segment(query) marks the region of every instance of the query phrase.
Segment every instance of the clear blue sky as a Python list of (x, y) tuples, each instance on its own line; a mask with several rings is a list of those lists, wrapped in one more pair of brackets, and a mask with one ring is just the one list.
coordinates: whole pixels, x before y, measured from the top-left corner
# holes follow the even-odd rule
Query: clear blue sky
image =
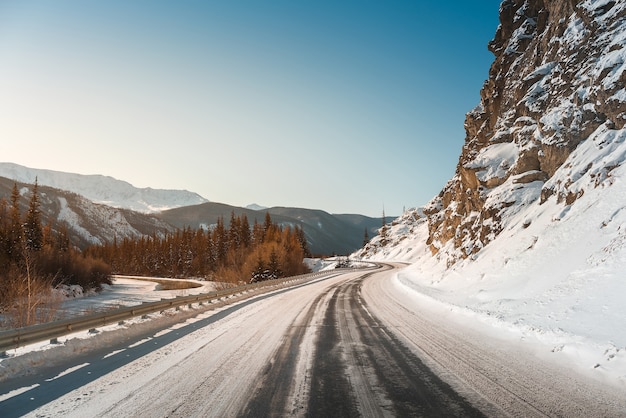
[(0, 1), (0, 160), (32, 167), (88, 174), (102, 174), (125, 180), (138, 187), (185, 189), (197, 192), (209, 200), (241, 206), (256, 203), (267, 206), (291, 206), (380, 216), (384, 205), (387, 215), (399, 215), (402, 209), (425, 204), (438, 193), (454, 172), (464, 139), (464, 115), (479, 103), (479, 92), (494, 56), (486, 50), (497, 29), (499, 1), (306, 1), (302, 0), (226, 1)]

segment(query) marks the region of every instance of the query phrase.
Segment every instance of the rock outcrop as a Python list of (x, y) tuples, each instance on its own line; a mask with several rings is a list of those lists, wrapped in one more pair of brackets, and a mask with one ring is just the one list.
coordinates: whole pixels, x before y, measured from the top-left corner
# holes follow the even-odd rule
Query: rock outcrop
[[(429, 234), (427, 243), (432, 253), (445, 258), (449, 264), (473, 255), (495, 238), (503, 228), (501, 220), (506, 211), (516, 210), (526, 202), (544, 201), (555, 196), (563, 205), (573, 204), (585, 190), (571, 186), (575, 181), (554, 180), (553, 176), (578, 146), (596, 131), (623, 129), (626, 123), (626, 2), (610, 0), (504, 0), (500, 8), (500, 23), (495, 36), (488, 46), (495, 58), (481, 93), (481, 103), (467, 114), (465, 123), (466, 137), (455, 175), (425, 209)], [(606, 176), (612, 167), (598, 167), (598, 177)]]

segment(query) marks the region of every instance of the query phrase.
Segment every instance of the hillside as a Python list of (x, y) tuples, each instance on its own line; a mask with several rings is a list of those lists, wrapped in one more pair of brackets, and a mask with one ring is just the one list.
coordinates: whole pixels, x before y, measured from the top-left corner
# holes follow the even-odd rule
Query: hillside
[(619, 385), (626, 385), (626, 310), (624, 306), (626, 253), (626, 3), (613, 1), (505, 0), (500, 7), (500, 25), (489, 47), (495, 57), (477, 107), (466, 114), (466, 138), (455, 173), (437, 197), (420, 210), (410, 210), (395, 221), (389, 232), (389, 244), (382, 246), (379, 238), (374, 239), (357, 255), (374, 259), (400, 259), (412, 263), (398, 278), (397, 282), (447, 306), (450, 310), (494, 326), (501, 335), (542, 344), (541, 351), (556, 361), (564, 359), (597, 379), (608, 379)]
[[(274, 221), (285, 227), (298, 225), (303, 228), (311, 252), (318, 255), (349, 254), (362, 246), (365, 229), (370, 237), (375, 236), (382, 223), (382, 219), (350, 214), (335, 215), (319, 210), (279, 207), (264, 209), (244, 208), (213, 202), (182, 206), (160, 212), (149, 213), (127, 209), (134, 207), (146, 208), (146, 202), (140, 189), (136, 189), (126, 183), (101, 176), (87, 176), (44, 170), (33, 170), (10, 164), (0, 164), (0, 168), (17, 167), (12, 178), (0, 177), (0, 197), (9, 200), (15, 177), (28, 177), (32, 174), (44, 174), (38, 180), (42, 212), (45, 224), (55, 225), (55, 228), (66, 226), (74, 244), (81, 248), (120, 239), (163, 234), (187, 227), (206, 228), (216, 224), (218, 219), (223, 218), (227, 224), (232, 213), (239, 215), (245, 214), (251, 224), (256, 220), (262, 224), (267, 211)], [(118, 208), (102, 203), (95, 202), (72, 190), (82, 190), (90, 187), (100, 191), (113, 188), (118, 196), (125, 196), (117, 202), (123, 207)], [(185, 196), (187, 192), (147, 189), (152, 197), (160, 196), (162, 208), (176, 206), (185, 200), (177, 200), (176, 196)], [(17, 182), (23, 196), (22, 205), (26, 208), (29, 191), (32, 187), (32, 182)], [(59, 184), (60, 188), (42, 185), (42, 178), (49, 183)], [(127, 184), (130, 188), (128, 193), (122, 193)], [(93, 190), (91, 195), (105, 196)]]
[(0, 163), (0, 176), (26, 184), (32, 184), (37, 177), (38, 184), (68, 191), (78, 194), (96, 203), (104, 204), (111, 207), (131, 210), (144, 213), (153, 213), (168, 209), (207, 202), (207, 200), (197, 194), (183, 190), (169, 190), (146, 188), (137, 188), (126, 182), (102, 175), (84, 175), (41, 169), (30, 168), (11, 163)]
[(245, 214), (251, 224), (256, 220), (261, 224), (267, 211), (274, 221), (282, 226), (293, 226), (297, 225), (303, 228), (310, 249), (313, 254), (329, 255), (334, 254), (348, 254), (362, 246), (365, 228), (370, 237), (375, 235), (382, 222), (382, 218), (372, 218), (360, 215), (333, 215), (321, 210), (275, 207), (259, 211), (213, 202), (208, 202), (198, 205), (190, 206), (164, 211), (156, 216), (164, 221), (178, 228), (189, 226), (193, 228), (206, 227), (216, 224), (220, 216), (228, 223), (232, 212), (237, 216)]
[[(80, 195), (70, 192), (45, 186), (39, 185), (39, 190), (42, 220), (45, 225), (52, 225), (55, 230), (61, 227), (65, 227), (73, 245), (83, 248), (89, 245), (111, 242), (115, 239), (134, 238), (144, 235), (163, 234), (176, 230), (172, 226), (161, 221), (153, 216), (124, 209), (117, 209), (106, 205), (94, 203)], [(26, 184), (17, 182), (21, 197), (20, 203), (23, 214), (26, 210), (32, 189), (32, 184)], [(11, 179), (0, 177), (0, 198), (9, 199), (15, 181)]]

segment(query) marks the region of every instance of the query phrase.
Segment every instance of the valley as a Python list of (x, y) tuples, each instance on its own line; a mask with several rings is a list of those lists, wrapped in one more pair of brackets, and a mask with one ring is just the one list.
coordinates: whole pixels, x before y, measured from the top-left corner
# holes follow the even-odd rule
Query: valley
[[(277, 207), (254, 210), (206, 200), (188, 192), (152, 189), (147, 190), (135, 188), (125, 182), (100, 176), (89, 176), (45, 170), (36, 170), (14, 164), (0, 163), (0, 198), (9, 199), (13, 185), (17, 181), (23, 197), (22, 206), (27, 207), (27, 195), (36, 177), (39, 183), (41, 211), (44, 222), (57, 228), (66, 227), (72, 243), (82, 249), (90, 245), (99, 245), (127, 238), (131, 239), (155, 235), (160, 237), (188, 227), (210, 229), (221, 219), (228, 224), (231, 215), (239, 216), (246, 215), (251, 224), (255, 221), (262, 223), (267, 212), (282, 227), (302, 227), (311, 251), (315, 255), (347, 255), (362, 247), (366, 230), (369, 237), (375, 237), (384, 220), (357, 214), (332, 214), (318, 209)], [(151, 209), (145, 206), (146, 194), (153, 195)], [(111, 196), (119, 196), (114, 202)], [(181, 194), (190, 198), (182, 199)], [(389, 217), (385, 220), (390, 221), (394, 217)]]

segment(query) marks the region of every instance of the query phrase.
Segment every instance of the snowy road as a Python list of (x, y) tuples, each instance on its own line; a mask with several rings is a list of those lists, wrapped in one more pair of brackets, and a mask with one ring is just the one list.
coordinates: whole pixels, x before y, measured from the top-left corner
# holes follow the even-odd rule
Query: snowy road
[(0, 414), (4, 417), (27, 415), (80, 417), (91, 416), (123, 417), (242, 416), (489, 416), (620, 416), (626, 412), (624, 401), (619, 395), (550, 365), (510, 345), (471, 330), (431, 306), (420, 307), (415, 298), (397, 283), (394, 270), (351, 272), (253, 298), (204, 313), (191, 320), (152, 334), (118, 342), (104, 351), (78, 354), (64, 366), (41, 375), (0, 383)]

